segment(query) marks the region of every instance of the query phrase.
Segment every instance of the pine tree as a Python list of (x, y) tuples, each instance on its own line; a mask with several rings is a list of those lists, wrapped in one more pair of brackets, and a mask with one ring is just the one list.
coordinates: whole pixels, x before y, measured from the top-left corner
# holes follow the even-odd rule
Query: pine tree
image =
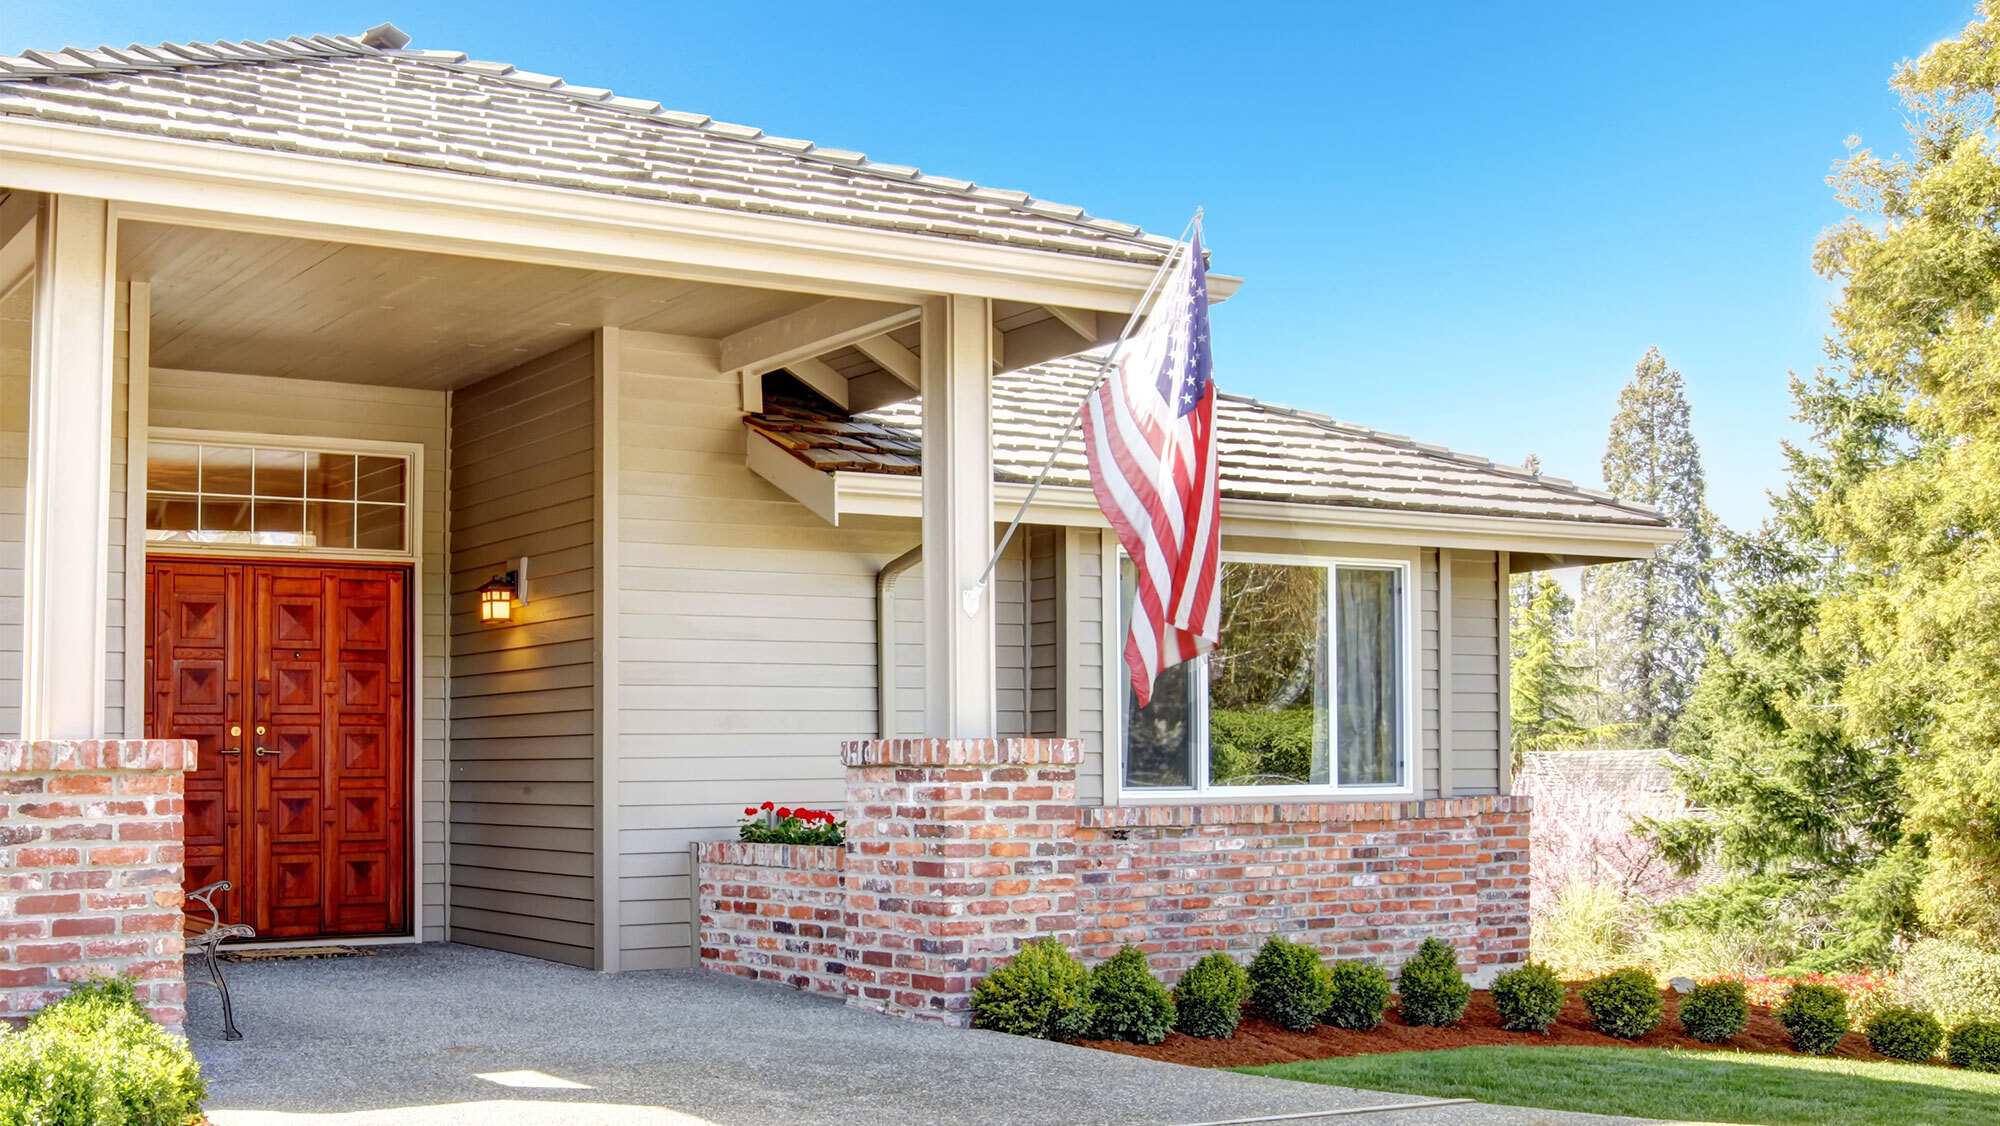
[(1514, 578), (1511, 593), (1516, 606), (1511, 628), (1510, 713), (1513, 752), (1517, 757), (1529, 751), (1568, 748), (1587, 745), (1603, 735), (1582, 722), (1579, 708), (1595, 693), (1588, 668), (1575, 660), (1572, 627), (1573, 602), (1549, 573), (1539, 572)]
[(1893, 745), (1850, 736), (1840, 701), (1853, 653), (1818, 645), (1820, 615), (1857, 577), (1828, 542), (1820, 512), (1843, 497), (1904, 435), (1895, 401), (1862, 384), (1823, 376), (1791, 382), (1798, 417), (1814, 434), (1810, 448), (1786, 443), (1788, 487), (1772, 496), (1772, 515), (1749, 536), (1726, 536), (1727, 624), (1674, 734), (1675, 768), (1682, 793), (1700, 813), (1646, 828), (1684, 873), (1710, 876), (1700, 894), (1667, 905), (1660, 915), (1670, 934), (1756, 962), (1787, 963), (1798, 970), (1833, 970), (1880, 965), (1915, 921), (1913, 891), (1922, 870), (1922, 850), (1904, 834), (1900, 781), (1902, 757)]
[(1585, 644), (1585, 659), (1598, 673), (1603, 708), (1590, 718), (1600, 725), (1629, 724), (1638, 745), (1665, 746), (1699, 675), (1707, 649), (1716, 638), (1713, 542), (1714, 518), (1706, 507), (1704, 471), (1691, 429), (1684, 380), (1655, 349), (1649, 349), (1619, 397), (1602, 466), (1607, 487), (1621, 498), (1654, 504), (1686, 537), (1647, 560), (1596, 567), (1585, 573), (1579, 625)]

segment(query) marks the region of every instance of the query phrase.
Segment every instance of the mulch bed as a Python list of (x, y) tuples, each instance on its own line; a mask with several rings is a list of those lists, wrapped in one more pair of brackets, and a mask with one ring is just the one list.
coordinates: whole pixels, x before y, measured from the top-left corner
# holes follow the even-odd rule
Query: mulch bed
[[(1173, 1032), (1164, 1043), (1151, 1046), (1109, 1041), (1083, 1041), (1084, 1046), (1133, 1056), (1204, 1067), (1254, 1066), (1324, 1058), (1489, 1045), (1547, 1045), (1706, 1049), (1793, 1054), (1786, 1031), (1768, 1011), (1752, 1006), (1746, 1030), (1722, 1045), (1705, 1045), (1682, 1032), (1676, 1018), (1679, 994), (1663, 991), (1664, 1015), (1659, 1028), (1635, 1041), (1621, 1040), (1596, 1031), (1574, 987), (1559, 1019), (1546, 1036), (1506, 1031), (1487, 991), (1476, 991), (1461, 1023), (1451, 1028), (1412, 1027), (1404, 1023), (1393, 1005), (1382, 1025), (1366, 1033), (1321, 1026), (1310, 1033), (1291, 1032), (1261, 1018), (1246, 1014), (1233, 1039), (1204, 1040)], [(1882, 1059), (1859, 1032), (1849, 1032), (1831, 1055), (1854, 1059)]]

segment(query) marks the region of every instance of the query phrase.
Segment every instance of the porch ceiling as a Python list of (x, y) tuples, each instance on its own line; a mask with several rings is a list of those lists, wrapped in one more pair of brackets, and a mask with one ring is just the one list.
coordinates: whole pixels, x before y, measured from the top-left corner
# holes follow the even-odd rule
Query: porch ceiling
[(152, 283), (151, 363), (155, 367), (244, 373), (363, 384), (447, 390), (508, 369), (605, 324), (652, 332), (718, 338), (793, 312), (821, 300), (816, 295), (144, 222), (120, 225), (120, 277)]

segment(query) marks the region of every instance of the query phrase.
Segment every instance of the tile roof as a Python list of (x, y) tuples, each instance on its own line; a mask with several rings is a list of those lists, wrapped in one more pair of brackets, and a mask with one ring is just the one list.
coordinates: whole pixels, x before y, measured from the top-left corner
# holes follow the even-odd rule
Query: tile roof
[(693, 205), (1111, 259), (1158, 262), (1173, 240), (1023, 193), (987, 187), (733, 124), (451, 52), (396, 49), (372, 44), (401, 41), (400, 32), (387, 35), (294, 37), (290, 39), (40, 51), (0, 57), (0, 113), (75, 126), (412, 167)]
[[(1643, 527), (1666, 526), (1656, 509), (1567, 481), (1299, 410), (1224, 393), (1217, 409), (1224, 497), (1374, 509), (1573, 521)], [(746, 416), (745, 424), (817, 470), (909, 475), (920, 473), (921, 404), (915, 400), (850, 417), (803, 390), (769, 396), (764, 413)], [(993, 381), (995, 480), (1022, 483), (1033, 480), (1098, 375), (1099, 361), (1086, 354), (999, 375)], [(1049, 478), (1050, 486), (1090, 487), (1080, 438), (1073, 436), (1063, 444)]]

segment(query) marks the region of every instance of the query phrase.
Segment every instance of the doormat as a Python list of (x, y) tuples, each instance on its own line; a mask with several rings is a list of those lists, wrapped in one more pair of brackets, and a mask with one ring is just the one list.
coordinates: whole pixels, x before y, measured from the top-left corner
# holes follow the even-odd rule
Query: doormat
[(219, 950), (216, 955), (217, 959), (233, 963), (244, 963), (376, 956), (376, 950), (340, 945), (319, 946), (275, 949), (241, 948)]

